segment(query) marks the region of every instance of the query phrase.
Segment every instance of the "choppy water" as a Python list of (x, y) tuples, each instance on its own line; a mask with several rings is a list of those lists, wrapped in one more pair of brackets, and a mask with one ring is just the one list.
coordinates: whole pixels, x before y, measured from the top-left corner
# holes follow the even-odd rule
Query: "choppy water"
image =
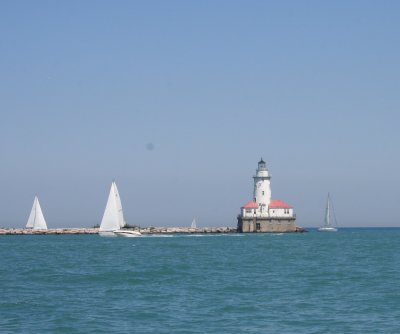
[(103, 238), (95, 235), (65, 236), (0, 236), (0, 333), (325, 333), (400, 333), (400, 229), (343, 229), (337, 233), (276, 234), (154, 237), (132, 238)]

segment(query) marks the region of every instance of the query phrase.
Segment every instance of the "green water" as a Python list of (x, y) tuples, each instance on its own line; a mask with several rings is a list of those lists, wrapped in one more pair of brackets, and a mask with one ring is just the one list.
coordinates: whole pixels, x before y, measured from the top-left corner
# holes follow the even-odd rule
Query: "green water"
[(22, 236), (0, 236), (0, 333), (396, 333), (400, 332), (400, 229), (343, 229), (336, 233), (272, 234), (246, 235), (242, 234), (220, 235), (125, 238), (103, 238), (96, 235)]

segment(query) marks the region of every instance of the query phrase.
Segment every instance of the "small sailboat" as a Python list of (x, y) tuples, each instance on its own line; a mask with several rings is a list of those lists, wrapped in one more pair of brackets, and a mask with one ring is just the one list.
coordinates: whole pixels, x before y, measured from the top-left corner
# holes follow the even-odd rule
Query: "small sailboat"
[(333, 208), (330, 197), (329, 192), (328, 194), (326, 206), (325, 216), (324, 225), (318, 229), (318, 231), (325, 232), (337, 232), (338, 229), (334, 226), (332, 222), (332, 218), (334, 218), (334, 213), (332, 217)]
[(47, 230), (47, 226), (41, 207), (37, 196), (35, 196), (32, 208), (26, 225), (26, 228), (37, 230)]
[(122, 230), (122, 229), (126, 224), (124, 219), (122, 205), (117, 186), (113, 180), (111, 187), (107, 203), (102, 220), (100, 226), (99, 231), (99, 235), (104, 236), (125, 236), (129, 237), (136, 236), (141, 236), (141, 233), (136, 231)]
[(191, 228), (197, 228), (197, 225), (196, 220), (194, 217), (191, 224)]

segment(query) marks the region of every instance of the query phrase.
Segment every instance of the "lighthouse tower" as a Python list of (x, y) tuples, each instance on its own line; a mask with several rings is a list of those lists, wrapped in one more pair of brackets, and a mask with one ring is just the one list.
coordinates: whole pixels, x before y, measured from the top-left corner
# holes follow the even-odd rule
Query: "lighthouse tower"
[(253, 195), (254, 201), (258, 204), (259, 208), (258, 215), (261, 216), (268, 216), (268, 208), (271, 202), (271, 186), (270, 181), (271, 177), (265, 163), (262, 158), (258, 163), (258, 167), (255, 174), (257, 175), (253, 176), (254, 182), (254, 190)]

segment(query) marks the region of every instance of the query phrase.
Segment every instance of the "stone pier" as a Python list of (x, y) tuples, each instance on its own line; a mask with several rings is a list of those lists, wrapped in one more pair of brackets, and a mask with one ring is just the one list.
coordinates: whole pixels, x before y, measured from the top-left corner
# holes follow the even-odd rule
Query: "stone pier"
[(0, 228), (0, 235), (56, 235), (79, 234), (98, 234), (98, 228), (61, 228), (42, 230), (38, 230), (22, 228)]
[[(238, 228), (228, 227), (204, 227), (200, 228), (180, 227), (146, 227), (144, 228), (128, 228), (125, 230), (132, 230), (139, 231), (143, 234), (173, 234), (184, 233), (188, 234), (205, 233), (236, 233)], [(22, 228), (0, 228), (0, 235), (60, 235), (83, 234), (99, 234), (99, 228), (62, 228), (42, 230), (38, 230)]]

